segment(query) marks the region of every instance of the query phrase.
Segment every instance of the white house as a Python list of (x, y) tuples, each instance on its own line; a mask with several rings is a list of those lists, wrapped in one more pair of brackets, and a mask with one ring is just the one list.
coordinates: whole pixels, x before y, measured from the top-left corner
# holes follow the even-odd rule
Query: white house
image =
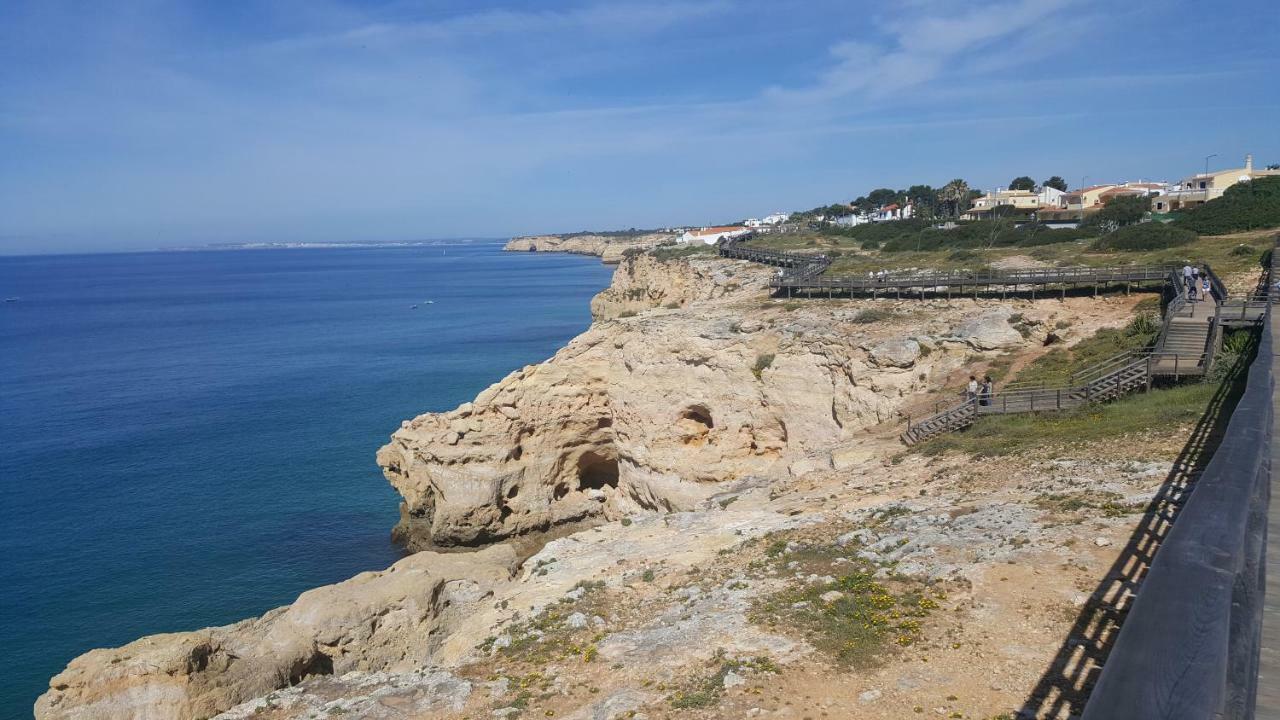
[(1041, 186), (1037, 195), (1038, 203), (1039, 207), (1059, 207), (1064, 191), (1048, 186)]
[(913, 206), (910, 202), (900, 206), (895, 203), (884, 206), (870, 215), (871, 222), (880, 222), (910, 219), (914, 215)]
[(749, 228), (742, 226), (717, 226), (688, 230), (677, 239), (679, 243), (700, 243), (711, 245), (725, 238), (736, 237), (749, 232)]
[(852, 227), (873, 222), (867, 213), (857, 214), (850, 214), (834, 218), (832, 222), (838, 225)]
[(759, 219), (754, 218), (746, 220), (744, 224), (748, 227), (755, 228), (766, 226), (773, 226), (781, 224), (787, 221), (790, 217), (790, 213), (776, 212)]

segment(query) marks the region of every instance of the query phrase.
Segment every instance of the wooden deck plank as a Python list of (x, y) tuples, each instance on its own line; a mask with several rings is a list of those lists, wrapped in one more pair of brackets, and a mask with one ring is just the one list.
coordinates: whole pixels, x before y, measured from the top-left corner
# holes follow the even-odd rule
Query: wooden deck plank
[[(1271, 489), (1267, 520), (1265, 562), (1264, 572), (1265, 584), (1257, 690), (1256, 719), (1261, 720), (1280, 720), (1280, 503), (1275, 501), (1277, 494), (1277, 479), (1273, 473), (1270, 485)], [(1280, 352), (1273, 352), (1272, 358), (1259, 358), (1254, 362), (1269, 361), (1272, 365), (1273, 377), (1280, 377)], [(1280, 444), (1273, 441), (1270, 448), (1270, 467), (1277, 467), (1280, 462)], [(1272, 414), (1280, 410), (1280, 386), (1272, 386)], [(1280, 331), (1280, 319), (1274, 315), (1268, 320), (1273, 336)]]

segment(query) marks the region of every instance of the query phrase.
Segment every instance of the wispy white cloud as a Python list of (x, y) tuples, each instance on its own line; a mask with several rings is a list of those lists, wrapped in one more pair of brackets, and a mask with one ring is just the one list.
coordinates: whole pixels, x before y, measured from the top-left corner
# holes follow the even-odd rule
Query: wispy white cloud
[(285, 38), (267, 44), (268, 48), (284, 50), (332, 46), (395, 45), (405, 43), (463, 43), (500, 36), (536, 36), (548, 33), (571, 32), (591, 33), (597, 36), (640, 35), (662, 31), (685, 22), (718, 14), (732, 8), (729, 0), (698, 0), (689, 1), (600, 3), (564, 10), (520, 10), (496, 9), (460, 14), (433, 21), (370, 22), (336, 32)]
[[(876, 99), (894, 95), (916, 88), (942, 75), (968, 54), (1001, 42), (1015, 42), (1018, 35), (1059, 20), (1072, 5), (1079, 5), (1082, 0), (1016, 0), (965, 6), (959, 13), (954, 12), (954, 3), (942, 3), (935, 0), (917, 0), (904, 7), (905, 11), (879, 19), (878, 24), (886, 39), (882, 44), (864, 40), (839, 42), (829, 49), (833, 64), (811, 84), (793, 88), (775, 87), (765, 92), (768, 98), (785, 101), (826, 102), (856, 94)], [(1065, 34), (1059, 25), (1059, 38)]]

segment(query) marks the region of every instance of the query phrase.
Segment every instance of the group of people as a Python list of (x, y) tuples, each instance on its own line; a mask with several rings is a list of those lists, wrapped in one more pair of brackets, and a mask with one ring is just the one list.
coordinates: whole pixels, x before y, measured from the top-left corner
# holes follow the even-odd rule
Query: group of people
[(994, 390), (994, 384), (992, 379), (989, 375), (985, 375), (980, 383), (975, 375), (971, 375), (966, 390), (966, 395), (968, 399), (975, 400), (981, 405), (985, 406), (990, 405), (991, 400)]
[(1211, 284), (1207, 274), (1203, 272), (1197, 267), (1185, 264), (1182, 272), (1189, 302), (1208, 299), (1211, 293)]

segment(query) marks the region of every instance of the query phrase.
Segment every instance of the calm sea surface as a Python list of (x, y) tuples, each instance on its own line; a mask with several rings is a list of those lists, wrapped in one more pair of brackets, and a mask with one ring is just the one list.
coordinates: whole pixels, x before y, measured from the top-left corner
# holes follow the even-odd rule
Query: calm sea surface
[(32, 702), (67, 661), (90, 648), (123, 644), (142, 635), (228, 623), (292, 601), (301, 591), (389, 565), (401, 554), (388, 540), (399, 502), (374, 463), (374, 452), (402, 420), (422, 412), (450, 409), (521, 365), (542, 360), (589, 324), (588, 299), (607, 284), (611, 271), (593, 258), (500, 251), (500, 243), (481, 243), (409, 248), (220, 251), (0, 258), (0, 296), (21, 298), (0, 305), (0, 644), (7, 660), (0, 678), (0, 717), (29, 717)]

